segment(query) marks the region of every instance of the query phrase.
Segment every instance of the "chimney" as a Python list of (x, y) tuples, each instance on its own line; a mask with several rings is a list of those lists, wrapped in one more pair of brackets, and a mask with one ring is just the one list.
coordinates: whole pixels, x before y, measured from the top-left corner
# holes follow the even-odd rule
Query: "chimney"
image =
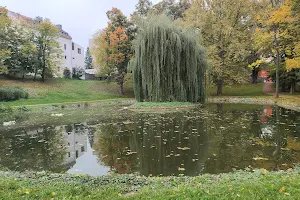
[(55, 26), (60, 30), (62, 30), (62, 26), (63, 25), (59, 24)]

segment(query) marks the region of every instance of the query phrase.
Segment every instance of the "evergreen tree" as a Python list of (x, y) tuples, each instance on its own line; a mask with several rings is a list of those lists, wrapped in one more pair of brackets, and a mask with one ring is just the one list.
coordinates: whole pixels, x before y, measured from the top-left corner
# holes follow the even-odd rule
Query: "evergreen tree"
[(134, 42), (135, 56), (133, 69), (134, 81), (134, 90), (137, 101), (155, 101), (160, 102), (164, 101), (205, 102), (205, 80), (206, 60), (203, 49), (197, 40), (197, 36), (194, 32), (178, 28), (169, 18), (164, 15), (158, 16), (151, 16), (141, 21), (137, 38)]
[(89, 47), (87, 47), (85, 58), (85, 69), (91, 69), (94, 67), (92, 65), (93, 59), (91, 55)]

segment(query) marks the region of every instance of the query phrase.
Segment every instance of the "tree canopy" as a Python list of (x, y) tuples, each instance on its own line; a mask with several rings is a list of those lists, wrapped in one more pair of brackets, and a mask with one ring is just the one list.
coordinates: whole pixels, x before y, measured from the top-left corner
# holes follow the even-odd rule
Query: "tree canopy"
[(178, 101), (201, 102), (205, 102), (205, 71), (207, 67), (205, 53), (203, 48), (199, 43), (195, 31), (183, 29), (180, 28), (164, 15), (150, 16), (146, 19), (142, 20), (139, 25), (139, 29), (136, 40), (134, 42), (135, 55), (133, 67), (135, 97), (139, 101)]

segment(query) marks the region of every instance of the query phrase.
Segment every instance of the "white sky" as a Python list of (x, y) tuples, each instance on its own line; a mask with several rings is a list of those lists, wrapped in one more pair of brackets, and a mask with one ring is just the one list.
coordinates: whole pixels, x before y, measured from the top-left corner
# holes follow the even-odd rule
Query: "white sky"
[[(15, 12), (22, 14), (26, 16), (34, 18), (37, 16), (48, 18), (55, 24), (62, 24), (64, 30), (68, 32), (72, 37), (74, 42), (78, 43), (86, 49), (88, 45), (88, 41), (93, 35), (97, 30), (101, 29), (106, 27), (107, 23), (106, 11), (111, 9), (113, 7), (119, 8), (125, 15), (129, 16), (135, 9), (135, 5), (137, 4), (138, 0), (0, 0), (0, 6), (4, 6), (8, 9)], [(155, 3), (160, 0), (151, 0)]]

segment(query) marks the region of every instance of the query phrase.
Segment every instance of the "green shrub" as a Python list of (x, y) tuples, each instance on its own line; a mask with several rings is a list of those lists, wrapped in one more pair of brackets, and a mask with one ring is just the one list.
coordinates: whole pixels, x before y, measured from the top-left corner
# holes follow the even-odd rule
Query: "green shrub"
[(0, 101), (12, 101), (17, 100), (22, 98), (27, 99), (28, 99), (29, 95), (23, 88), (17, 87), (2, 87), (4, 88), (0, 88)]
[(64, 79), (65, 78), (71, 78), (71, 71), (67, 68), (65, 68), (63, 72)]

